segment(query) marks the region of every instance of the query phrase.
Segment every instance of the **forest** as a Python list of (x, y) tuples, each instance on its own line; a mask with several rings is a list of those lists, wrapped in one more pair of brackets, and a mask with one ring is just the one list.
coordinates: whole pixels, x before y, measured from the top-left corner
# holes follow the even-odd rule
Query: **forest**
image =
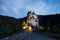
[[(12, 17), (0, 15), (0, 38), (8, 36), (14, 34), (18, 33), (23, 32), (22, 25), (23, 20), (24, 22), (24, 18), (17, 18), (19, 19)], [(40, 33), (40, 31), (43, 32), (49, 32), (60, 35), (60, 14), (56, 14), (52, 15), (37, 15), (39, 19), (39, 29), (38, 27), (39, 31)]]

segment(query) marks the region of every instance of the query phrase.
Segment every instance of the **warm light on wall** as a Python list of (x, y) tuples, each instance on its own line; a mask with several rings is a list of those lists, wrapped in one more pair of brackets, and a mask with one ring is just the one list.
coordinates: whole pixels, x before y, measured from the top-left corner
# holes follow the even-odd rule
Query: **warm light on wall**
[(24, 24), (22, 28), (23, 28), (24, 31), (25, 29), (29, 31), (30, 32), (33, 30), (32, 27), (27, 24)]

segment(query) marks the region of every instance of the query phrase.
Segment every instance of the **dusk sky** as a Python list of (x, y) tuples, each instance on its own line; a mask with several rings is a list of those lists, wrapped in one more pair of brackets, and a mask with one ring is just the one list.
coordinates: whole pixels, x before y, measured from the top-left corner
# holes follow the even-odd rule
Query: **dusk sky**
[(22, 18), (26, 16), (28, 11), (33, 11), (38, 15), (46, 15), (57, 14), (55, 13), (59, 14), (60, 12), (60, 0), (0, 0), (0, 15), (10, 16), (13, 17), (18, 18)]

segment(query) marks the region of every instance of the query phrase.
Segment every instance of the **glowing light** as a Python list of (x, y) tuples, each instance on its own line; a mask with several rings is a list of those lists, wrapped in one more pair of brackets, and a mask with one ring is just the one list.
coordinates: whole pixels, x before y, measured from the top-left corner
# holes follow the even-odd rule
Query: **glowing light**
[(24, 24), (22, 28), (23, 28), (24, 31), (25, 29), (29, 31), (30, 32), (32, 32), (32, 27), (30, 26), (27, 25), (29, 24)]
[(28, 31), (31, 32), (32, 32), (32, 28), (33, 27), (29, 26)]

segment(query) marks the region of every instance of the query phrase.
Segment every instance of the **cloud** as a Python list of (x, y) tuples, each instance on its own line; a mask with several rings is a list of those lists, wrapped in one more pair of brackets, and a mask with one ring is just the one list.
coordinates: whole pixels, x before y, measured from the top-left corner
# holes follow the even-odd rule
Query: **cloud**
[[(8, 11), (11, 13), (14, 13), (18, 15), (19, 15), (21, 11), (20, 10), (20, 9), (24, 9), (26, 5), (31, 1), (29, 0), (24, 1), (26, 0), (4, 0), (2, 1), (3, 5), (6, 5), (4, 6), (8, 7)], [(11, 10), (11, 11), (10, 12), (10, 10)]]
[(37, 13), (35, 14), (44, 15), (54, 14), (60, 11), (58, 11), (58, 8), (59, 10), (58, 5), (51, 5), (46, 3), (46, 2), (41, 1), (27, 6), (26, 5), (26, 10), (30, 11), (28, 10), (35, 11)]
[[(50, 3), (49, 5), (46, 1), (42, 0), (36, 0), (38, 1), (34, 0), (35, 1), (29, 0), (24, 1), (26, 0), (5, 0), (4, 3), (9, 7), (15, 7), (17, 8), (13, 8), (14, 14), (16, 11), (16, 14), (20, 13), (18, 11), (21, 9), (26, 9), (27, 11), (31, 10), (36, 12), (37, 14), (41, 15), (45, 15), (54, 14), (60, 11), (58, 9), (60, 8), (56, 7), (59, 5), (55, 4), (51, 4), (51, 2), (48, 3)], [(49, 0), (49, 1), (50, 1), (51, 0)]]
[(13, 7), (11, 8), (14, 13), (18, 15), (19, 15), (19, 10), (15, 7)]
[[(1, 4), (2, 2), (1, 6), (2, 4), (1, 9), (2, 11), (3, 9), (2, 13), (4, 11), (5, 12), (8, 14), (7, 15), (15, 16), (19, 17), (18, 16), (20, 17), (24, 17), (27, 13), (29, 11), (35, 11), (36, 14), (41, 15), (46, 15), (58, 13), (60, 12), (60, 5), (59, 7), (60, 3), (60, 2), (56, 0), (57, 1), (53, 0), (1, 0)], [(7, 13), (7, 12), (8, 12), (9, 13)], [(5, 13), (4, 12), (4, 14), (5, 14)], [(21, 15), (22, 16), (20, 16), (20, 15)]]
[(27, 4), (32, 0), (3, 0), (3, 4), (4, 3), (8, 6), (15, 6), (17, 8), (22, 8), (26, 6), (26, 4)]
[(0, 5), (1, 10), (3, 10), (6, 14), (8, 11), (8, 10), (6, 6), (2, 5)]

